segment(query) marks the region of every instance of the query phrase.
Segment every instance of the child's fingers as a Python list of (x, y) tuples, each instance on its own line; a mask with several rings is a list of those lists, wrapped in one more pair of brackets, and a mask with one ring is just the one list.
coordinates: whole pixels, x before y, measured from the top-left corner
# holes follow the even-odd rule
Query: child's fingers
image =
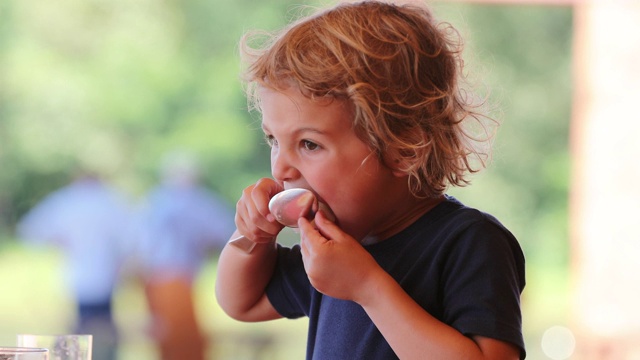
[(303, 256), (303, 261), (306, 269), (309, 264), (310, 259), (314, 258), (324, 243), (328, 240), (321, 235), (321, 234), (310, 221), (303, 217), (298, 220), (298, 227), (300, 231), (300, 240), (301, 252)]
[(321, 235), (327, 239), (334, 240), (339, 239), (343, 232), (334, 222), (329, 219), (324, 211), (319, 211), (316, 215), (314, 219), (314, 223)]
[(329, 241), (332, 241), (339, 238), (343, 234), (341, 229), (328, 219), (324, 213), (321, 211), (315, 215), (313, 222), (312, 222), (305, 218), (300, 218), (298, 221), (298, 227), (300, 231), (300, 242), (303, 255), (307, 256), (321, 250), (320, 247)]
[[(318, 230), (314, 227), (310, 221), (303, 217), (298, 220), (298, 228), (300, 233), (301, 245), (304, 248), (310, 241), (314, 241), (315, 238), (322, 237)], [(325, 240), (324, 238), (319, 241)]]
[(341, 230), (332, 222), (329, 220), (323, 211), (319, 211), (315, 216), (312, 222), (303, 217), (298, 219), (298, 227), (302, 235), (311, 235), (315, 233), (318, 236), (322, 237), (324, 241), (335, 239), (339, 235)]
[(273, 180), (268, 178), (264, 178), (259, 180), (251, 190), (250, 195), (256, 207), (260, 214), (266, 218), (270, 222), (275, 221), (275, 217), (271, 214), (269, 209), (268, 204), (271, 198), (276, 194), (282, 191), (283, 189), (280, 185)]

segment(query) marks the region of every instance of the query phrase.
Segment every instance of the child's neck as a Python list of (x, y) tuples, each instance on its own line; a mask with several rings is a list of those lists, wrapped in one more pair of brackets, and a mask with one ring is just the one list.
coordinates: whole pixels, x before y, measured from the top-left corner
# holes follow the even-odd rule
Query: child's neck
[(433, 198), (419, 199), (406, 210), (398, 220), (398, 225), (395, 227), (393, 232), (366, 235), (360, 242), (363, 245), (371, 245), (385, 240), (405, 229), (416, 221), (425, 214), (431, 210), (445, 199), (445, 195), (440, 195)]

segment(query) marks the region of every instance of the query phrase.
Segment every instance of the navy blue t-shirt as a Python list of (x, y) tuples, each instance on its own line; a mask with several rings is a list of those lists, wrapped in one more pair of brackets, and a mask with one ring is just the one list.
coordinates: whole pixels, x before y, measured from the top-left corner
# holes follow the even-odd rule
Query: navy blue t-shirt
[[(524, 255), (515, 237), (492, 216), (465, 206), (449, 195), (445, 200), (403, 231), (379, 243), (365, 246), (382, 268), (390, 274), (415, 301), (431, 315), (468, 336), (479, 335), (513, 343), (521, 349), (521, 358), (525, 357), (520, 299), (525, 284)], [(310, 320), (307, 350), (307, 359), (398, 359), (396, 355), (361, 306), (353, 302), (337, 299), (321, 294), (312, 287), (304, 270), (299, 245), (289, 248), (279, 246), (276, 269), (266, 291), (271, 303), (282, 316), (289, 318), (308, 316)]]

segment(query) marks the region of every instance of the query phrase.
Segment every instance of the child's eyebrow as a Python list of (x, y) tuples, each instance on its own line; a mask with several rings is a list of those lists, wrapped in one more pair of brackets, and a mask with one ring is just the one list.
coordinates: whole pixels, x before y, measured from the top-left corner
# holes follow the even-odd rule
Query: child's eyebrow
[[(300, 134), (309, 132), (314, 133), (320, 135), (327, 135), (327, 132), (320, 129), (315, 128), (311, 127), (304, 127), (293, 130), (290, 134), (294, 136), (299, 136)], [(263, 123), (261, 126), (263, 132), (267, 133), (271, 133), (270, 132), (267, 126)]]
[(309, 132), (314, 133), (320, 135), (325, 135), (326, 133), (326, 132), (316, 128), (305, 127), (303, 128), (295, 129), (294, 134), (299, 134)]

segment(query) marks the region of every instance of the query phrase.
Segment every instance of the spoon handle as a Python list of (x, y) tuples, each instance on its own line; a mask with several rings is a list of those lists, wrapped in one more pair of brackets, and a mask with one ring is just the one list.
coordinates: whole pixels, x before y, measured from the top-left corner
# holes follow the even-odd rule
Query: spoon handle
[(229, 241), (229, 244), (234, 246), (242, 250), (248, 254), (251, 253), (254, 248), (256, 244), (256, 243), (250, 240), (244, 236), (240, 236), (238, 237), (233, 239)]

